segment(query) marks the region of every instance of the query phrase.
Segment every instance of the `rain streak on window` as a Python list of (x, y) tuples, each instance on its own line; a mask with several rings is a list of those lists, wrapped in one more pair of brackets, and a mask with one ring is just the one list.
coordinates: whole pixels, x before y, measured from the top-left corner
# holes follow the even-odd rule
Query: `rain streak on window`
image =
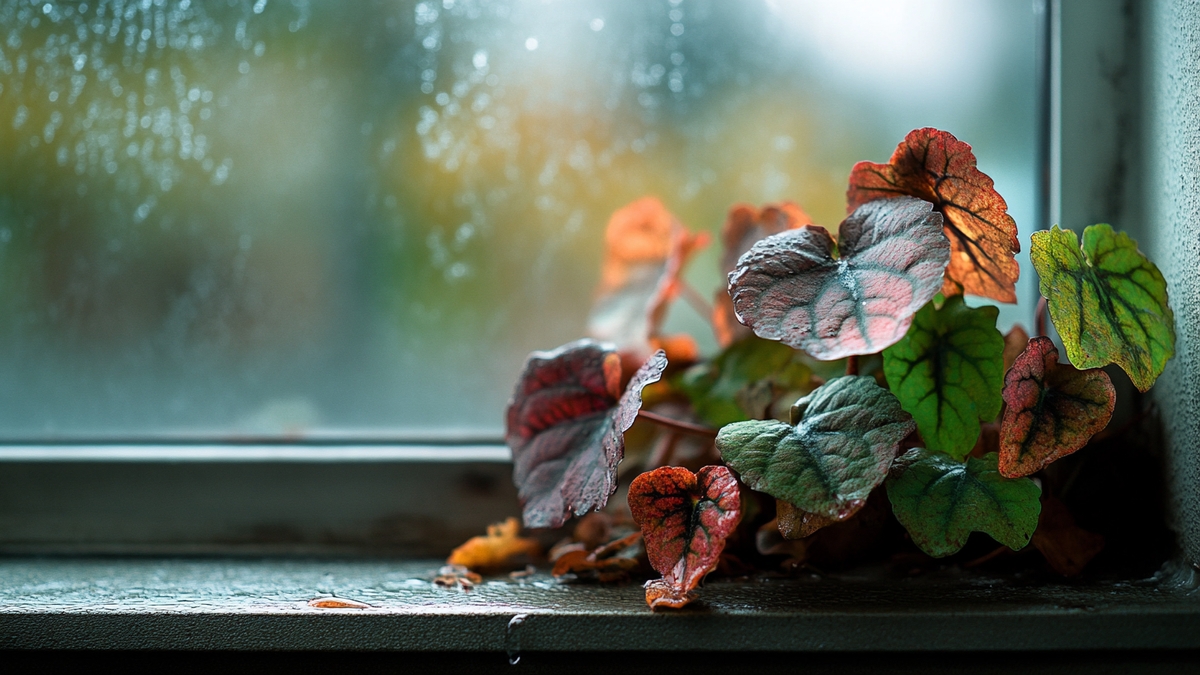
[[(1032, 222), (1034, 17), (1027, 5), (999, 0), (852, 0), (836, 3), (801, 0), (451, 0), (332, 2), (293, 0), (172, 0), (0, 1), (0, 436), (6, 439), (266, 436), (416, 436), (495, 431), (524, 354), (581, 336), (599, 267), (604, 225), (610, 212), (645, 194), (657, 194), (690, 228), (717, 231), (731, 203), (796, 200), (821, 223), (836, 224), (844, 214), (845, 176), (856, 159), (885, 160), (906, 130), (935, 125), (970, 139), (1022, 224)], [(721, 285), (714, 250), (694, 261), (688, 280), (705, 291)], [(670, 315), (671, 327), (704, 335), (704, 319), (683, 305)]]

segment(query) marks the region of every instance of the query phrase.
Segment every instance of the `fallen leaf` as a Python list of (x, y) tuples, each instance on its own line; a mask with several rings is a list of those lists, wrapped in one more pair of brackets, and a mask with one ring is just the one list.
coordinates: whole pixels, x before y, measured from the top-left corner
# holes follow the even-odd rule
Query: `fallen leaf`
[(962, 463), (945, 454), (915, 447), (895, 460), (886, 484), (886, 491), (896, 517), (922, 551), (933, 557), (944, 557), (958, 552), (966, 543), (971, 531), (984, 532), (1014, 551), (1027, 545), (1037, 525), (1040, 508), (1040, 488), (1029, 478), (1007, 479), (999, 473), (995, 453), (979, 459), (973, 457)]
[(930, 204), (914, 198), (871, 201), (854, 210), (840, 225), (836, 259), (834, 240), (825, 229), (811, 225), (773, 235), (758, 242), (742, 257), (729, 279), (729, 290), (738, 319), (763, 338), (780, 341), (823, 361), (877, 352), (903, 338), (915, 312), (939, 291), (949, 255), (949, 244), (943, 232), (941, 215), (933, 212)]
[[(655, 197), (644, 197), (616, 211), (610, 219), (606, 231), (606, 250), (601, 279), (588, 320), (588, 334), (595, 339), (613, 343), (622, 351), (629, 351), (641, 358), (650, 351), (650, 339), (659, 338), (667, 308), (680, 292), (680, 276), (689, 258), (709, 242), (707, 233), (691, 234)], [(671, 336), (676, 341), (682, 340), (682, 336)]]
[(1041, 514), (1037, 530), (1033, 534), (1032, 543), (1042, 554), (1052, 569), (1059, 574), (1068, 577), (1078, 576), (1090, 561), (1104, 549), (1105, 537), (1080, 528), (1071, 513), (1062, 502), (1052, 497), (1046, 497), (1043, 501)]
[(630, 485), (628, 502), (635, 521), (641, 529), (651, 566), (664, 577), (646, 583), (646, 601), (651, 608), (684, 606), (694, 599), (694, 589), (706, 575), (716, 567), (727, 537), (732, 534), (741, 518), (740, 496), (737, 481), (727, 467), (707, 466), (695, 474), (681, 467), (664, 467), (639, 475)]
[(1174, 314), (1168, 302), (1166, 283), (1159, 269), (1139, 251), (1135, 242), (1124, 233), (1116, 233), (1107, 223), (1086, 227), (1081, 248), (1075, 232), (1057, 227), (1032, 234), (1031, 260), (1040, 277), (1040, 292), (1047, 298), (1050, 316), (1063, 341), (1069, 360), (1079, 369), (1097, 368), (1114, 362), (1125, 371), (1139, 390), (1145, 392), (1152, 386), (1174, 353)]
[(1003, 353), (1004, 371), (1007, 372), (1012, 366), (1016, 359), (1025, 349), (1030, 339), (1029, 335), (1020, 324), (1014, 324), (1010, 330), (1004, 337), (1004, 346)]
[(641, 540), (642, 536), (641, 532), (636, 532), (599, 547), (592, 551), (582, 549), (566, 551), (556, 560), (551, 574), (555, 577), (562, 577), (571, 574), (581, 577), (592, 578), (603, 583), (627, 580), (631, 572), (639, 567), (639, 562), (636, 556), (620, 555)]
[(1049, 338), (1037, 337), (1032, 339), (1006, 376), (1003, 396), (1007, 405), (1001, 427), (999, 469), (1004, 476), (1012, 478), (1030, 475), (1059, 459), (1077, 451), (1108, 424), (1115, 406), (1116, 393), (1108, 375), (1100, 369), (1078, 370), (1068, 364), (1059, 364), (1057, 351)]
[(843, 520), (862, 506), (873, 488), (883, 482), (901, 441), (915, 428), (909, 414), (903, 411), (897, 398), (868, 376), (846, 376), (829, 381), (795, 404), (790, 424), (772, 420), (739, 422), (722, 427), (715, 442), (723, 460), (752, 488), (794, 505), (803, 510), (835, 520)]
[(504, 571), (525, 565), (529, 559), (538, 557), (541, 553), (541, 548), (536, 540), (519, 537), (520, 525), (516, 517), (511, 517), (500, 523), (489, 525), (485, 536), (475, 536), (454, 550), (446, 561), (448, 565), (460, 565), (479, 572)]
[[(740, 257), (748, 251), (758, 241), (768, 236), (813, 223), (812, 219), (798, 206), (790, 201), (776, 204), (768, 204), (759, 209), (747, 204), (735, 204), (729, 211), (721, 233), (723, 248), (720, 264), (722, 278), (727, 278), (734, 270)], [(723, 288), (715, 295), (712, 320), (714, 332), (719, 345), (724, 348), (751, 335), (751, 331), (736, 319), (732, 301), (727, 289)]]
[(659, 379), (667, 363), (662, 351), (651, 356), (634, 375), (622, 394), (620, 390), (620, 358), (611, 347), (582, 339), (549, 352), (534, 352), (527, 360), (506, 413), (506, 441), (513, 454), (514, 480), (522, 504), (524, 525), (531, 528), (560, 527), (570, 517), (602, 508), (617, 486), (616, 466), (624, 456), (624, 432), (632, 425), (641, 406), (641, 388)]
[[(774, 399), (775, 389), (780, 392), (801, 389), (810, 389), (811, 372), (801, 359), (799, 353), (787, 345), (750, 335), (723, 349), (713, 360), (693, 366), (678, 376), (677, 385), (689, 398), (698, 417), (715, 428), (734, 422), (761, 417), (765, 409)], [(753, 387), (762, 384), (758, 391), (752, 391)]]
[(1019, 276), (1019, 267), (1014, 256), (1020, 249), (1015, 222), (1007, 212), (1007, 204), (995, 189), (992, 179), (978, 169), (970, 146), (947, 132), (928, 127), (911, 131), (895, 151), (887, 165), (861, 161), (852, 168), (847, 195), (849, 211), (873, 200), (909, 196), (931, 202), (944, 217), (945, 233), (950, 242), (951, 254), (942, 291), (947, 297), (963, 292), (1009, 303), (1016, 303), (1015, 284)]
[(998, 309), (994, 306), (968, 308), (961, 296), (951, 296), (939, 310), (931, 303), (917, 313), (912, 327), (904, 338), (883, 352), (883, 369), (890, 389), (897, 397), (906, 411), (911, 413), (928, 448), (944, 452), (960, 460), (969, 454), (979, 437), (981, 422), (992, 422), (1000, 412), (1002, 401), (1004, 339), (995, 326)]
[(586, 549), (593, 549), (602, 545), (610, 540), (613, 528), (613, 515), (603, 512), (594, 512), (586, 515), (579, 519), (575, 525), (572, 534), (574, 540), (583, 544)]
[(439, 569), (438, 575), (434, 578), (433, 583), (438, 586), (448, 588), (456, 588), (463, 591), (469, 591), (482, 582), (482, 576), (460, 565), (446, 565)]
[(319, 597), (311, 600), (307, 603), (309, 607), (328, 609), (364, 609), (372, 607), (365, 603), (347, 599), (332, 597)]
[(526, 565), (523, 570), (515, 570), (509, 573), (509, 578), (515, 580), (524, 579), (533, 576), (536, 572), (536, 568), (532, 565)]

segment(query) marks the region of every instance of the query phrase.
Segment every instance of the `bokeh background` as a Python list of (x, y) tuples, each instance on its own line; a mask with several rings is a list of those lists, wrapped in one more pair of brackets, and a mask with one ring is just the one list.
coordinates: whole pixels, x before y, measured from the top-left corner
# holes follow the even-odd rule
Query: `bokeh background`
[[(171, 0), (52, 2), (0, 1), (0, 440), (285, 437), (424, 438), (500, 434), (504, 405), (526, 353), (581, 337), (600, 266), (604, 226), (610, 212), (641, 195), (655, 194), (692, 229), (717, 232), (731, 203), (795, 200), (820, 223), (835, 226), (844, 215), (846, 176), (857, 160), (885, 161), (908, 130), (925, 125), (947, 129), (970, 144), (1008, 202), (1026, 250), (1035, 215), (1035, 16), (1032, 3), (1013, 0), (464, 0), (387, 1)], [(720, 286), (715, 247), (695, 259), (686, 278), (706, 295)], [(679, 302), (667, 328), (692, 331), (707, 351), (715, 345), (704, 317)], [(1001, 329), (1032, 314), (1033, 272), (1022, 254), (1021, 307), (1002, 308)]]

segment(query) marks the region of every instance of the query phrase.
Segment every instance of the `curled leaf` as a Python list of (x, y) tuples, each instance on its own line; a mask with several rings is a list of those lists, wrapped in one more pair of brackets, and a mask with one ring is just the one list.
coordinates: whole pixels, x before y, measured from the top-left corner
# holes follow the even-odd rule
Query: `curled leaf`
[(740, 260), (730, 278), (729, 290), (737, 317), (763, 339), (777, 340), (824, 360), (877, 352), (899, 340), (905, 333), (915, 312), (938, 292), (949, 256), (949, 245), (942, 231), (942, 216), (932, 212), (931, 205), (915, 198), (873, 201), (859, 207), (843, 221), (839, 229), (838, 258), (834, 259), (835, 241), (823, 228), (810, 225), (771, 236), (756, 243)]
[[(720, 265), (723, 278), (727, 278), (734, 270), (740, 257), (758, 241), (768, 236), (813, 223), (812, 219), (798, 206), (790, 201), (777, 204), (768, 204), (759, 209), (747, 204), (736, 204), (730, 208), (721, 233), (723, 248)], [(724, 348), (752, 334), (750, 330), (737, 321), (731, 298), (726, 289), (721, 289), (715, 296), (712, 322), (718, 343)]]
[(1009, 479), (999, 475), (995, 453), (979, 458), (969, 458), (965, 464), (944, 454), (915, 447), (897, 459), (887, 480), (886, 491), (896, 517), (922, 551), (933, 557), (944, 557), (957, 552), (965, 545), (972, 531), (984, 532), (1011, 549), (1018, 550), (1027, 545), (1038, 523), (1040, 488), (1029, 478)]
[(785, 391), (810, 388), (811, 372), (801, 359), (799, 353), (787, 345), (750, 335), (726, 348), (711, 361), (692, 366), (679, 377), (678, 386), (689, 398), (697, 415), (704, 421), (716, 428), (729, 423), (760, 417), (773, 401), (776, 390)]
[(641, 406), (641, 389), (660, 378), (667, 360), (661, 351), (651, 356), (632, 377), (623, 394), (620, 389), (620, 358), (612, 348), (589, 340), (579, 340), (549, 352), (535, 352), (528, 358), (506, 411), (506, 441), (513, 454), (514, 480), (522, 504), (525, 527), (560, 527), (569, 517), (602, 508), (616, 488), (616, 468), (624, 454), (624, 432), (632, 425)]
[(640, 565), (636, 556), (625, 554), (630, 551), (635, 552), (639, 549), (633, 546), (643, 538), (641, 532), (636, 532), (590, 551), (583, 549), (566, 551), (556, 560), (552, 572), (553, 577), (562, 577), (570, 574), (580, 577), (592, 578), (603, 583), (626, 580), (631, 572)]
[(367, 609), (372, 606), (358, 601), (348, 599), (333, 597), (319, 597), (310, 600), (307, 604), (309, 607), (327, 609)]
[(1079, 575), (1090, 561), (1103, 550), (1105, 543), (1104, 536), (1085, 530), (1078, 526), (1072, 514), (1062, 502), (1052, 497), (1047, 497), (1043, 502), (1038, 527), (1033, 536), (1031, 542), (1042, 554), (1052, 569), (1062, 576), (1071, 577)]
[(947, 297), (962, 292), (1010, 303), (1016, 303), (1015, 284), (1020, 274), (1014, 255), (1020, 251), (1016, 225), (990, 177), (978, 170), (971, 147), (947, 132), (928, 127), (911, 131), (894, 152), (888, 164), (860, 162), (852, 168), (847, 196), (849, 211), (872, 200), (908, 196), (929, 201), (945, 218), (945, 232), (950, 241), (951, 253), (942, 291)]
[(1115, 232), (1106, 224), (1088, 226), (1084, 231), (1082, 249), (1075, 232), (1057, 228), (1032, 234), (1031, 260), (1040, 277), (1040, 292), (1047, 298), (1049, 312), (1072, 364), (1081, 369), (1096, 368), (1115, 362), (1122, 368), (1140, 391), (1148, 391), (1174, 353), (1174, 314), (1168, 303), (1166, 283), (1159, 269), (1139, 251), (1135, 242), (1125, 234)]
[(834, 520), (845, 519), (864, 504), (872, 489), (883, 482), (900, 443), (915, 427), (908, 413), (904, 412), (895, 397), (866, 376), (849, 376), (831, 380), (800, 400), (793, 408), (792, 425), (772, 420), (738, 422), (721, 428), (716, 443), (723, 459), (751, 487), (804, 510)]
[(912, 326), (905, 338), (883, 352), (883, 368), (889, 387), (916, 422), (922, 437), (930, 449), (943, 451), (961, 461), (975, 445), (980, 433), (980, 423), (994, 420), (1000, 411), (1002, 400), (1004, 338), (995, 327), (998, 310), (994, 305), (972, 309), (966, 306), (961, 296), (951, 296), (939, 310), (931, 303), (917, 313)]
[(1014, 324), (1008, 333), (1004, 334), (1004, 346), (1003, 353), (1004, 373), (1010, 369), (1017, 358), (1025, 349), (1029, 342), (1030, 338), (1026, 330), (1019, 324)]
[(794, 540), (806, 538), (823, 528), (851, 517), (866, 504), (865, 500), (859, 502), (858, 507), (851, 511), (846, 512), (845, 517), (839, 520), (803, 510), (783, 500), (776, 500), (777, 518), (777, 525), (780, 533), (786, 540)]
[(741, 517), (740, 496), (737, 481), (727, 467), (707, 466), (695, 474), (683, 467), (664, 467), (639, 475), (630, 485), (628, 501), (634, 519), (641, 529), (651, 566), (664, 577), (646, 583), (646, 601), (651, 608), (684, 606), (694, 598), (693, 590), (705, 576), (716, 567), (726, 539), (735, 529)]
[(611, 217), (606, 230), (606, 250), (601, 279), (588, 321), (588, 334), (597, 339), (616, 344), (618, 349), (645, 356), (651, 339), (658, 338), (669, 304), (680, 293), (680, 276), (689, 258), (708, 243), (708, 233), (691, 234), (655, 197), (643, 197), (616, 211)]
[(520, 526), (517, 518), (511, 517), (503, 522), (489, 525), (485, 536), (475, 536), (454, 550), (446, 561), (447, 565), (459, 565), (475, 571), (485, 572), (510, 570), (524, 566), (529, 560), (540, 555), (541, 547), (535, 540), (519, 537)]
[(999, 467), (1002, 474), (1011, 478), (1033, 474), (1053, 462), (1078, 450), (1107, 425), (1115, 407), (1115, 390), (1107, 374), (1099, 369), (1080, 371), (1067, 364), (1058, 364), (1058, 353), (1049, 337), (1037, 337), (1032, 339), (1006, 375), (1003, 396), (1007, 406), (1001, 428)]
[(482, 577), (477, 573), (473, 572), (461, 565), (447, 565), (440, 568), (438, 574), (433, 581), (434, 585), (445, 588), (455, 588), (464, 591), (469, 591), (482, 582)]

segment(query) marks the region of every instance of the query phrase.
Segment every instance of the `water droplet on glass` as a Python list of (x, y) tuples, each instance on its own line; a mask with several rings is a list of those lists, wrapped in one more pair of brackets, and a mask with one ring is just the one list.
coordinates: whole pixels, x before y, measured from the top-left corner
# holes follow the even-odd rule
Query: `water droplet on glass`
[(591, 30), (598, 32), (604, 28), (605, 24), (604, 20), (600, 18), (596, 18), (591, 20), (590, 25)]
[(533, 51), (537, 49), (539, 44), (538, 40), (534, 37), (528, 37), (525, 42), (525, 48), (529, 51)]
[(519, 663), (521, 657), (520, 652), (520, 640), (518, 630), (528, 616), (524, 614), (517, 614), (512, 617), (507, 625), (506, 634), (506, 650), (510, 664), (515, 665)]

